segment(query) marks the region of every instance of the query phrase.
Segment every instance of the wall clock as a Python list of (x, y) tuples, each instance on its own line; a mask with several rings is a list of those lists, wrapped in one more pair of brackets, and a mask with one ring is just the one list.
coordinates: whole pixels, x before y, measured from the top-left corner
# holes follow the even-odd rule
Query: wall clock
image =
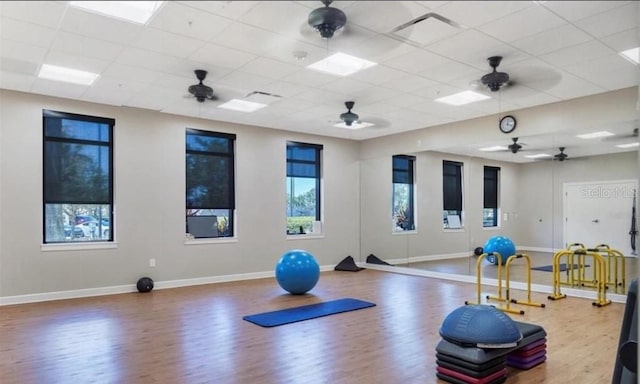
[(499, 122), (499, 128), (502, 132), (506, 134), (510, 133), (514, 131), (517, 123), (515, 117), (514, 117), (510, 115), (505, 115), (507, 116), (502, 117)]

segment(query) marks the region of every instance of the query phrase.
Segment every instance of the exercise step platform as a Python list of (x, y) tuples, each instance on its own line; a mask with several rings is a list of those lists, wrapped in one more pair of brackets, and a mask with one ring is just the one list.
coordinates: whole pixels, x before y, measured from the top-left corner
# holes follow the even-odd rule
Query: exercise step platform
[(515, 347), (503, 348), (484, 348), (464, 346), (442, 339), (436, 347), (436, 376), (446, 382), (457, 384), (495, 384), (505, 382), (507, 378), (507, 366), (525, 370), (530, 369), (546, 361), (546, 331), (540, 326), (533, 324), (521, 322), (514, 322), (523, 336)]

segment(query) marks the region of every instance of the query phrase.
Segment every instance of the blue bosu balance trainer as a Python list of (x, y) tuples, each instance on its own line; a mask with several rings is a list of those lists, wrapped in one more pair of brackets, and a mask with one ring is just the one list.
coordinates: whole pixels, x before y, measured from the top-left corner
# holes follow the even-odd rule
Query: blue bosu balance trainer
[(546, 360), (546, 333), (543, 328), (537, 325), (514, 321), (502, 312), (488, 305), (469, 305), (457, 309), (447, 316), (440, 330), (440, 334), (443, 338), (436, 347), (436, 373), (437, 377), (450, 383), (477, 384), (490, 384), (506, 382), (507, 377), (507, 366), (522, 369), (530, 369)]

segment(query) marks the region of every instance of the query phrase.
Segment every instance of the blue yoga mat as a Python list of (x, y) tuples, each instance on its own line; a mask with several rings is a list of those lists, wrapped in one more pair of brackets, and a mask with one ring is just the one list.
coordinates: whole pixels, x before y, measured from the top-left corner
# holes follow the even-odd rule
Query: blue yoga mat
[(244, 316), (243, 319), (263, 327), (272, 327), (311, 319), (349, 311), (357, 310), (375, 306), (376, 304), (351, 298), (345, 298), (338, 300), (290, 308), (276, 311)]
[[(553, 271), (553, 266), (551, 265), (548, 265), (544, 266), (530, 268), (533, 270), (551, 272)], [(567, 266), (565, 263), (561, 263), (560, 265), (559, 263), (560, 270), (561, 272), (567, 270)], [(580, 265), (576, 264), (573, 264), (573, 269), (578, 269)], [(584, 267), (589, 267), (589, 265), (585, 265)]]

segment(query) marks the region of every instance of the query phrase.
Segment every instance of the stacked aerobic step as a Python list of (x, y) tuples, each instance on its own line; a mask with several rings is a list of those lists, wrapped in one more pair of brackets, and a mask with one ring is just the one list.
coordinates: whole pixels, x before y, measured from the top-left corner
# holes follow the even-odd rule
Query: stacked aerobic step
[(507, 365), (522, 370), (528, 370), (540, 364), (546, 360), (546, 338), (543, 337), (517, 349), (507, 355)]
[(507, 380), (507, 365), (522, 369), (528, 369), (544, 361), (546, 357), (546, 333), (542, 327), (532, 324), (516, 322), (502, 312), (490, 306), (482, 305), (469, 305), (457, 309), (445, 318), (439, 334), (444, 338), (436, 346), (436, 376), (447, 382), (457, 384), (487, 384), (502, 383)]

